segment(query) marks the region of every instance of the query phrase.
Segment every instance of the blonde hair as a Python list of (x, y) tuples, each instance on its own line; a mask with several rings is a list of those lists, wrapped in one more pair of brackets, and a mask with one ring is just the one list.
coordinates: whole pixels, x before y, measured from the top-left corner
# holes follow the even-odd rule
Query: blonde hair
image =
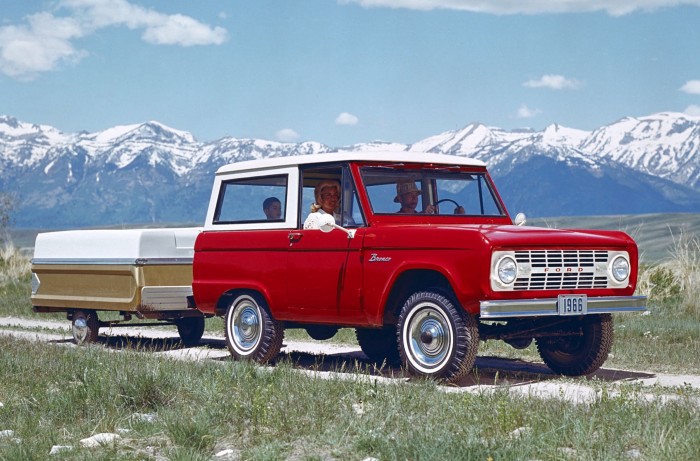
[(321, 192), (325, 189), (331, 187), (336, 189), (339, 196), (341, 192), (340, 185), (337, 180), (323, 180), (316, 185), (314, 192), (315, 202), (311, 204), (310, 209), (312, 213), (314, 213), (321, 209), (320, 201)]

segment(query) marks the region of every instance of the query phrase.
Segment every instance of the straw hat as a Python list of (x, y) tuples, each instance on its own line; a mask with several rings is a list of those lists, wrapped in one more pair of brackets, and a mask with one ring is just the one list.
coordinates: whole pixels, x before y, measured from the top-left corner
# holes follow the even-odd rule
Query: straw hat
[(394, 199), (395, 204), (400, 202), (400, 196), (407, 193), (413, 193), (415, 192), (420, 194), (421, 190), (417, 188), (414, 181), (409, 181), (407, 182), (401, 182), (396, 184), (397, 195)]

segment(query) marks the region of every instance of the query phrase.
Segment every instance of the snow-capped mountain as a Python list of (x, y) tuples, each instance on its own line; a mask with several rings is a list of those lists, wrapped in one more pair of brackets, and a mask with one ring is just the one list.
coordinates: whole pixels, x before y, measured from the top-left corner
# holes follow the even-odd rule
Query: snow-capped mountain
[[(227, 137), (208, 143), (200, 143), (188, 132), (173, 129), (155, 121), (139, 124), (119, 126), (95, 133), (63, 133), (53, 127), (22, 122), (7, 116), (0, 116), (0, 191), (16, 194), (15, 224), (19, 227), (73, 227), (151, 222), (201, 222), (204, 217), (214, 173), (222, 165), (243, 160), (327, 152), (337, 149), (316, 142), (288, 143)], [(372, 142), (341, 147), (345, 150), (434, 152), (480, 159), (487, 163), (509, 209), (540, 216), (634, 213), (682, 211), (700, 212), (700, 118), (673, 113), (660, 113), (645, 117), (627, 118), (590, 132), (554, 125), (541, 130), (504, 130), (474, 122), (459, 130), (444, 132), (409, 145), (386, 142)]]
[(637, 170), (698, 189), (700, 185), (700, 117), (693, 117), (678, 113), (660, 113), (644, 117), (636, 118), (628, 117), (594, 131), (578, 146), (580, 150), (594, 154), (599, 158), (608, 158)]

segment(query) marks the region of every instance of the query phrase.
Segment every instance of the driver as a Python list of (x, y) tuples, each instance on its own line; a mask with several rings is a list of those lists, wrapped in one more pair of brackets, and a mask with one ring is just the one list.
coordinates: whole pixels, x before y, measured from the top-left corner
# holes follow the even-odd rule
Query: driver
[[(397, 194), (393, 201), (402, 205), (398, 213), (419, 213), (416, 210), (418, 203), (421, 190), (417, 188), (414, 181), (396, 183)], [(433, 214), (437, 212), (436, 206), (429, 204), (424, 209), (423, 213), (429, 214)], [(458, 205), (454, 210), (454, 214), (465, 214), (465, 211), (463, 207)]]
[[(405, 182), (399, 182), (396, 186), (397, 194), (393, 201), (396, 203), (400, 203), (401, 207), (398, 213), (419, 213), (416, 210), (418, 203), (421, 190), (417, 188), (414, 181), (407, 181)], [(427, 205), (423, 212), (429, 214), (435, 213), (435, 207), (432, 205)]]

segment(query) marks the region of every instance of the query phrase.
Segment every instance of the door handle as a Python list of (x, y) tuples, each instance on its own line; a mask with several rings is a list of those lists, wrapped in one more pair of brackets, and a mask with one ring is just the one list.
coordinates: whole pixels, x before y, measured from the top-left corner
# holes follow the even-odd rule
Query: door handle
[(290, 232), (288, 236), (290, 243), (291, 244), (298, 241), (302, 238), (303, 234), (299, 232)]

